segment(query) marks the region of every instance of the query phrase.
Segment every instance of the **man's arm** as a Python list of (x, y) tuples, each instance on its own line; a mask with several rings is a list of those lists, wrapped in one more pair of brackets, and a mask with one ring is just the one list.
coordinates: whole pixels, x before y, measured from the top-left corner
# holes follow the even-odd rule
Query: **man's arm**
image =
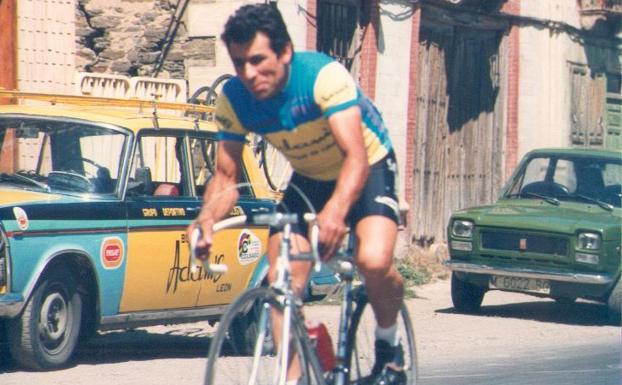
[(216, 158), (216, 167), (215, 174), (209, 182), (203, 197), (203, 205), (199, 214), (195, 220), (187, 229), (188, 240), (193, 230), (197, 225), (201, 228), (203, 236), (197, 243), (197, 257), (202, 260), (206, 260), (208, 256), (213, 240), (213, 235), (212, 228), (215, 223), (222, 219), (231, 211), (238, 199), (239, 193), (236, 187), (240, 170), (240, 159), (242, 159), (242, 154), (244, 143), (233, 141), (222, 141), (218, 143)]
[(353, 106), (333, 114), (328, 119), (329, 127), (337, 144), (344, 155), (344, 162), (337, 179), (335, 190), (323, 209), (318, 215), (318, 222), (320, 226), (320, 242), (324, 249), (325, 258), (332, 256), (340, 246), (347, 229), (345, 219), (352, 206), (358, 198), (367, 180), (369, 172), (369, 165), (361, 127), (361, 114), (358, 106)]

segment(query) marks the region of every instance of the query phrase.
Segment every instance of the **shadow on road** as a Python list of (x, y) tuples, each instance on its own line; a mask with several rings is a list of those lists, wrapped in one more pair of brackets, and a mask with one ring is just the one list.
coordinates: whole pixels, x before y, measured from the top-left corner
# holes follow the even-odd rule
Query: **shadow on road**
[[(513, 318), (563, 324), (582, 326), (620, 326), (611, 321), (608, 315), (607, 306), (599, 303), (579, 301), (569, 304), (564, 304), (549, 300), (538, 300), (531, 302), (525, 302), (497, 305), (487, 305), (484, 303), (478, 312), (471, 315), (476, 316)], [(448, 314), (460, 312), (453, 308), (437, 309), (436, 312)]]
[[(196, 358), (207, 357), (212, 334), (201, 328), (188, 328), (181, 327), (163, 332), (153, 332), (143, 329), (134, 329), (101, 333), (79, 346), (74, 354), (69, 366), (118, 363), (122, 362), (150, 360), (160, 358)], [(24, 370), (12, 363), (7, 354), (0, 354), (0, 373), (10, 373)]]

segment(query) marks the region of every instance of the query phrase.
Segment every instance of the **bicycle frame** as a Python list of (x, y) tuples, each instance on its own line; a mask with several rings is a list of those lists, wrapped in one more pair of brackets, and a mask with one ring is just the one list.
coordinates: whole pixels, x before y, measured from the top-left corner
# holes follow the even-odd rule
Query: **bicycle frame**
[[(266, 357), (264, 349), (266, 343), (271, 348), (268, 336), (281, 338), (275, 350), (274, 365), (267, 378), (274, 378), (270, 384), (285, 385), (289, 368), (292, 362), (291, 351), (299, 351), (301, 375), (311, 384), (324, 385), (348, 385), (351, 379), (360, 379), (359, 375), (366, 372), (367, 368), (359, 365), (359, 353), (366, 355), (367, 349), (358, 344), (357, 332), (361, 315), (369, 308), (364, 285), (354, 285), (354, 264), (351, 259), (354, 248), (354, 237), (350, 236), (345, 251), (328, 262), (331, 268), (341, 279), (340, 291), (341, 301), (339, 317), (339, 324), (336, 337), (335, 366), (326, 378), (304, 322), (303, 305), (291, 286), (291, 276), (290, 261), (306, 261), (319, 263), (319, 258), (316, 251), (292, 255), (290, 251), (292, 244), (292, 224), (298, 220), (295, 214), (272, 213), (256, 215), (247, 222), (268, 224), (280, 229), (281, 235), (278, 254), (275, 261), (276, 276), (269, 288), (263, 288), (265, 294), (255, 297), (250, 293), (261, 288), (252, 289), (247, 292), (262, 304), (257, 320), (256, 339), (251, 347), (253, 356), (248, 362), (247, 371), (249, 375), (243, 383), (252, 384), (261, 375), (265, 382), (265, 371), (261, 374), (262, 359)], [(275, 330), (270, 321), (274, 311), (279, 311), (282, 315), (280, 330)], [(225, 314), (225, 334), (233, 318), (237, 312), (233, 311)], [(209, 270), (226, 271), (226, 266), (209, 264), (205, 269)], [(222, 222), (238, 223), (248, 218), (230, 218)], [(211, 362), (216, 362), (218, 350), (210, 351)], [(408, 337), (408, 346), (414, 346), (414, 338)], [(208, 364), (208, 378), (211, 370), (212, 366)], [(224, 332), (218, 341), (224, 341)], [(415, 352), (409, 356), (417, 357)], [(240, 304), (246, 304), (244, 299)], [(297, 338), (291, 338), (294, 333)], [(241, 306), (237, 310), (245, 308)]]
[[(336, 347), (337, 345), (336, 358), (337, 364), (332, 373), (333, 377), (330, 385), (347, 385), (349, 379), (348, 344), (348, 333), (354, 309), (355, 300), (354, 295), (353, 280), (354, 266), (349, 260), (340, 265), (336, 271), (343, 282), (342, 287), (342, 299), (340, 307), (340, 317)], [(291, 314), (293, 306), (301, 307), (295, 299), (290, 286), (290, 273), (289, 262), (293, 259), (290, 252), (291, 242), (291, 223), (284, 223), (279, 255), (277, 259), (277, 278), (271, 286), (285, 294), (285, 299), (281, 341), (287, 341), (291, 330)], [(284, 379), (289, 351), (289, 344), (283, 344), (281, 358), (281, 370), (283, 375), (278, 377)], [(338, 256), (349, 258), (352, 254), (354, 239), (351, 235), (348, 239), (346, 252)], [(310, 342), (306, 332), (304, 336), (306, 343)], [(312, 360), (319, 362), (318, 358), (315, 354)], [(299, 312), (301, 321), (303, 319), (302, 312)]]

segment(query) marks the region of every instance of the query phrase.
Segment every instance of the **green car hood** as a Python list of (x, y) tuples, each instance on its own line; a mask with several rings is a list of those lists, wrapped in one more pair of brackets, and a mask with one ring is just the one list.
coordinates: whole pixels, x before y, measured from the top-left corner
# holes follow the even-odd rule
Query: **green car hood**
[(540, 200), (526, 199), (503, 199), (492, 205), (475, 207), (454, 212), (453, 218), (469, 219), (473, 220), (477, 226), (484, 227), (508, 228), (571, 234), (575, 233), (577, 229), (585, 229), (600, 230), (604, 232), (617, 230), (617, 238), (619, 238), (622, 225), (622, 213), (620, 209), (614, 209), (614, 211), (608, 211), (596, 205), (561, 201), (559, 207)]

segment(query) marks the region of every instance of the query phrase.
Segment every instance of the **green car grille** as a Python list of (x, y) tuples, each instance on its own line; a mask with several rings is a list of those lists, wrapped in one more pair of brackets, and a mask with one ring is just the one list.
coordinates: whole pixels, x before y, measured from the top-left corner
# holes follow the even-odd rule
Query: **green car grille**
[(567, 238), (544, 235), (527, 234), (516, 232), (506, 232), (484, 231), (481, 234), (481, 245), (483, 249), (498, 250), (520, 251), (561, 256), (567, 256), (569, 247)]

